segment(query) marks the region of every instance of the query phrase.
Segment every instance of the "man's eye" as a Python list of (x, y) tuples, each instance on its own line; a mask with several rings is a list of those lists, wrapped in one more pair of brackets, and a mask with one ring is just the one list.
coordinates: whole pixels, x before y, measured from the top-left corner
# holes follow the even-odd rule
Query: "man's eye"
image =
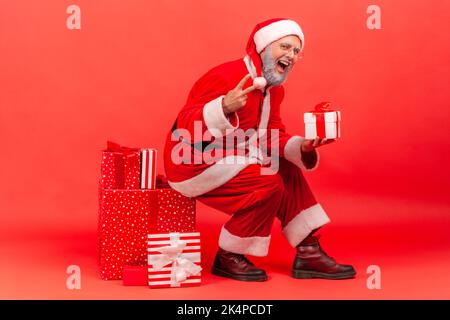
[(297, 49), (294, 49), (294, 54), (297, 55), (300, 53), (300, 49), (299, 48), (295, 48)]

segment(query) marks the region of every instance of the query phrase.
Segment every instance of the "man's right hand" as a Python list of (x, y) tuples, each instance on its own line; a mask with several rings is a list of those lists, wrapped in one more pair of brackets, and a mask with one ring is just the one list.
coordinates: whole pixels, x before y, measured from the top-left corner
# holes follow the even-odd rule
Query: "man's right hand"
[(222, 107), (225, 114), (233, 113), (245, 106), (247, 98), (247, 94), (257, 88), (253, 85), (243, 90), (242, 89), (245, 84), (250, 77), (250, 74), (247, 74), (239, 83), (236, 87), (228, 92), (222, 101)]

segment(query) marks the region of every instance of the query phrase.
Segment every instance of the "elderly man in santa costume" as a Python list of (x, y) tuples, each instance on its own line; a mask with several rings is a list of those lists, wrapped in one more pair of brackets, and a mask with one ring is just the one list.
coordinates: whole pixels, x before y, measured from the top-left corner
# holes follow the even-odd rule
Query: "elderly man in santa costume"
[[(257, 25), (250, 36), (244, 58), (222, 64), (210, 70), (195, 83), (166, 140), (164, 160), (167, 177), (172, 188), (189, 197), (193, 197), (205, 204), (230, 215), (229, 219), (222, 228), (219, 238), (219, 247), (212, 269), (213, 274), (243, 281), (266, 281), (266, 272), (253, 264), (245, 255), (266, 256), (268, 252), (271, 229), (275, 218), (280, 219), (283, 234), (296, 251), (291, 273), (294, 278), (310, 278), (343, 279), (355, 277), (356, 272), (352, 266), (339, 264), (323, 251), (314, 232), (331, 220), (313, 195), (301, 170), (309, 171), (317, 168), (319, 157), (316, 148), (332, 141), (323, 139), (306, 140), (300, 136), (287, 133), (280, 117), (280, 105), (284, 96), (283, 83), (302, 53), (305, 43), (303, 32), (297, 23), (288, 19), (272, 19)], [(277, 151), (270, 154), (271, 162), (278, 160), (279, 166), (269, 174), (262, 169), (267, 168), (267, 159), (262, 152), (248, 145), (259, 145), (261, 136), (267, 137), (265, 147)], [(244, 142), (231, 147), (224, 142), (238, 130), (253, 132)], [(211, 150), (217, 153), (211, 157)], [(242, 153), (242, 148), (250, 151)], [(209, 152), (209, 157), (203, 156)]]

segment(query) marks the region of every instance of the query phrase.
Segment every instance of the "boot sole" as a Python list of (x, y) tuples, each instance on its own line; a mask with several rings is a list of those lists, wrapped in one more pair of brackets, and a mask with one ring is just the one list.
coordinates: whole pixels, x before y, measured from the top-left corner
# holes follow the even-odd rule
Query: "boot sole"
[(220, 276), (230, 278), (235, 280), (253, 282), (262, 282), (267, 280), (267, 276), (261, 277), (263, 276), (249, 276), (237, 275), (231, 274), (225, 271), (213, 267), (212, 269), (212, 273), (218, 276)]
[(292, 277), (298, 279), (310, 279), (314, 278), (329, 279), (333, 280), (350, 279), (355, 277), (356, 273), (357, 272), (353, 272), (341, 273), (331, 274), (313, 271), (296, 270), (292, 270)]

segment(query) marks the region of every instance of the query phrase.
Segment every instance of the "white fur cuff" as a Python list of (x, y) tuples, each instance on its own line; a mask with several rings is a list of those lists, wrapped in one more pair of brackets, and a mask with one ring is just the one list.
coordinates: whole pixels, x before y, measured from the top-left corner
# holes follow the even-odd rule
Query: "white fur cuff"
[(323, 209), (320, 204), (316, 204), (302, 211), (298, 214), (284, 227), (283, 232), (289, 243), (294, 247), (295, 247), (309, 235), (313, 230), (318, 228), (330, 222), (329, 218)]
[(236, 127), (232, 125), (224, 114), (222, 106), (222, 100), (224, 96), (223, 95), (205, 104), (203, 110), (203, 117), (206, 125), (208, 129), (213, 136), (217, 138), (221, 138), (227, 134), (227, 130), (235, 130), (239, 125), (239, 117), (235, 114), (237, 121)]
[(265, 256), (268, 254), (268, 250), (270, 242), (270, 236), (264, 237), (255, 236), (251, 237), (241, 237), (233, 235), (227, 230), (223, 226), (221, 233), (219, 237), (219, 247), (227, 251), (239, 254), (257, 256)]
[(315, 148), (316, 157), (317, 161), (311, 168), (307, 168), (305, 163), (302, 158), (301, 149), (301, 144), (304, 140), (304, 138), (299, 136), (292, 136), (287, 142), (284, 148), (284, 157), (288, 160), (306, 171), (311, 171), (315, 170), (318, 166), (319, 162), (319, 153)]

